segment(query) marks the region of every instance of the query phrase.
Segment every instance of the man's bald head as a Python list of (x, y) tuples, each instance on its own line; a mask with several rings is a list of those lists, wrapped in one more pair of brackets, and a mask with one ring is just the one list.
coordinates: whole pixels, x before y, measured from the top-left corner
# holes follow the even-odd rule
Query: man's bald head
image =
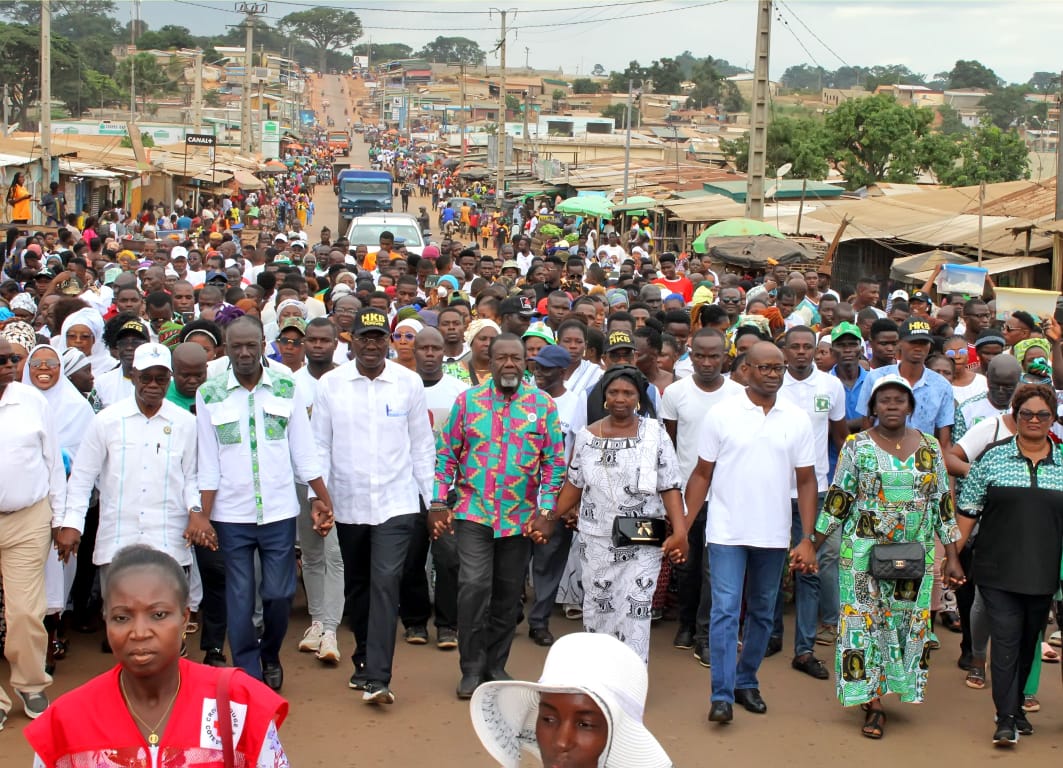
[(206, 352), (201, 345), (191, 342), (185, 342), (180, 344), (173, 350), (172, 357), (173, 363), (183, 362), (190, 364), (199, 364), (206, 365), (208, 361)]
[(208, 360), (207, 353), (202, 346), (194, 342), (184, 342), (176, 347), (172, 352), (173, 380), (174, 387), (182, 397), (190, 398), (195, 396), (197, 390), (207, 377), (207, 368)]
[(425, 382), (435, 382), (440, 380), (444, 374), (442, 367), (444, 354), (444, 340), (442, 335), (435, 327), (426, 327), (415, 336), (414, 349), (416, 368), (417, 372)]
[(766, 341), (761, 341), (756, 343), (746, 351), (746, 361), (748, 365), (784, 363), (784, 357), (782, 351), (773, 343)]
[(435, 327), (426, 327), (416, 334), (414, 346), (416, 350), (419, 346), (437, 344), (442, 347), (443, 341), (443, 336)]

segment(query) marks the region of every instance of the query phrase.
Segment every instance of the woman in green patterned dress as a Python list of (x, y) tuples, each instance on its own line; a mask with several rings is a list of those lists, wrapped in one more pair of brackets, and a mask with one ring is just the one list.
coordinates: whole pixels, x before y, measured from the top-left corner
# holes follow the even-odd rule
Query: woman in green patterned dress
[[(963, 582), (954, 543), (959, 536), (942, 455), (936, 439), (905, 425), (916, 404), (910, 384), (897, 374), (880, 378), (872, 389), (868, 414), (878, 422), (873, 428), (849, 437), (841, 450), (834, 480), (817, 521), (813, 542), (817, 549), (839, 525), (842, 529), (839, 569), (841, 605), (836, 648), (836, 676), (839, 699), (844, 706), (861, 705), (866, 714), (861, 734), (872, 739), (882, 738), (886, 717), (881, 699), (887, 694), (897, 694), (902, 702), (921, 703), (925, 692), (929, 654), (931, 593), (933, 588), (934, 534), (940, 538), (946, 549), (945, 576), (952, 585)], [(918, 542), (926, 547), (926, 576), (920, 580), (879, 581), (869, 574), (870, 553), (874, 544)]]

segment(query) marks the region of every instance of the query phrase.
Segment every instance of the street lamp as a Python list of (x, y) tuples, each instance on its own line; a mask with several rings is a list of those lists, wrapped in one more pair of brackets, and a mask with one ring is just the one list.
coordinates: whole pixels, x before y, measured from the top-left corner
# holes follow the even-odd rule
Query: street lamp
[(792, 163), (785, 163), (776, 170), (776, 183), (772, 193), (772, 197), (776, 210), (776, 218), (777, 230), (779, 227), (779, 210), (777, 194), (782, 178), (791, 172), (793, 167)]

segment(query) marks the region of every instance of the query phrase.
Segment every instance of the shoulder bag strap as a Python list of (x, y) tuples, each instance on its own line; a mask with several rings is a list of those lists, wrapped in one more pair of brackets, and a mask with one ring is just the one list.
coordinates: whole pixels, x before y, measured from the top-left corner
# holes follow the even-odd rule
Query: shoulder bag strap
[(233, 734), (230, 701), (230, 683), (236, 668), (229, 667), (223, 670), (217, 679), (216, 690), (216, 699), (219, 722), (219, 728), (223, 749), (224, 768), (235, 768), (235, 749)]

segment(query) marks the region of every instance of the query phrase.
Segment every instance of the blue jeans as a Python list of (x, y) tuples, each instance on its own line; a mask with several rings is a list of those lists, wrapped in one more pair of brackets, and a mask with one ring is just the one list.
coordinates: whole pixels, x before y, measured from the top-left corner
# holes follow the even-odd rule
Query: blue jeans
[(817, 558), (819, 566), (820, 595), (819, 606), (820, 624), (834, 626), (838, 625), (840, 609), (840, 595), (838, 567), (841, 534), (842, 528), (839, 526), (830, 537), (825, 540), (819, 548)]
[[(279, 664), (279, 653), (287, 630), (292, 601), (296, 590), (296, 571), (295, 544), (297, 519), (293, 518), (267, 524), (214, 522), (220, 552), (224, 555), (226, 566), (225, 590), (228, 637), (234, 665), (258, 680), (262, 680), (262, 663)], [(264, 630), (260, 641), (253, 623), (256, 587), (262, 598)], [(255, 554), (257, 550), (261, 563), (261, 584), (255, 584)]]
[[(712, 569), (711, 589), (712, 603), (709, 631), (712, 677), (711, 701), (734, 702), (734, 689), (759, 688), (757, 672), (764, 657), (771, 632), (776, 598), (779, 590), (779, 577), (788, 554), (786, 549), (771, 549), (708, 543), (708, 551)], [(737, 658), (738, 627), (745, 585), (746, 615), (742, 655)]]
[[(794, 653), (795, 657), (810, 653), (814, 648), (820, 610), (820, 575), (794, 572), (795, 608), (796, 612)], [(780, 638), (783, 636), (783, 617), (784, 601), (782, 597), (782, 574), (788, 565), (784, 564), (780, 574), (779, 596), (775, 606), (772, 636)], [(803, 528), (796, 500), (791, 500), (792, 513), (791, 546), (795, 546), (801, 541)], [(821, 508), (825, 494), (820, 494), (817, 498), (817, 509)], [(837, 555), (835, 555), (835, 583), (837, 579), (836, 566)]]

